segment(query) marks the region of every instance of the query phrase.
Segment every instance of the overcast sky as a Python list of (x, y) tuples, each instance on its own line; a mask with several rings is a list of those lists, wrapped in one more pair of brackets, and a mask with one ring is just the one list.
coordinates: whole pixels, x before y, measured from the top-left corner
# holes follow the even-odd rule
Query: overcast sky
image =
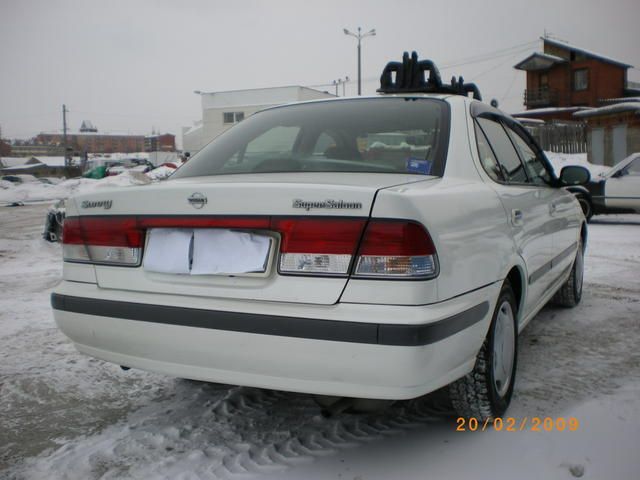
[[(363, 94), (374, 94), (381, 70), (388, 60), (399, 60), (404, 50), (417, 50), (421, 58), (433, 59), (448, 80), (454, 73), (478, 84), (485, 99), (498, 98), (501, 108), (509, 112), (521, 111), (525, 73), (511, 67), (541, 46), (539, 38), (546, 31), (554, 37), (640, 67), (640, 2), (636, 0), (581, 0), (409, 1), (335, 1), (313, 2), (238, 0), (126, 1), (0, 0), (0, 125), (4, 138), (28, 138), (42, 131), (62, 129), (61, 106), (67, 104), (69, 129), (77, 130), (84, 119), (90, 120), (102, 131), (127, 131), (144, 135), (153, 129), (175, 133), (180, 141), (180, 129), (201, 117), (200, 100), (193, 90), (212, 91), (278, 86), (330, 84), (333, 80), (349, 76), (347, 95), (355, 94), (357, 73), (356, 40), (343, 34), (343, 28), (377, 29), (377, 36), (363, 39)], [(629, 70), (629, 80), (640, 81), (640, 70)], [(318, 88), (334, 91), (331, 86)]]

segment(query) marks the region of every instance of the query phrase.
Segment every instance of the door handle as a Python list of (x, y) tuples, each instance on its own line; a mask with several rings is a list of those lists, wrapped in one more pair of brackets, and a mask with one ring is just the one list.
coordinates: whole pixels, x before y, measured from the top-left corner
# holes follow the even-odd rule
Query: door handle
[(522, 226), (523, 224), (523, 214), (521, 210), (519, 209), (512, 209), (511, 214), (511, 220), (513, 225), (516, 226)]

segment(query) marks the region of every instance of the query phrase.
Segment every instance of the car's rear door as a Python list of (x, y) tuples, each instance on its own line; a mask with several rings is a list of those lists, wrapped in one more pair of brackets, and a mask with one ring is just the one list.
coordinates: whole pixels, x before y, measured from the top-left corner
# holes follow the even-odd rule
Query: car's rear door
[[(527, 295), (524, 311), (525, 315), (536, 306), (544, 293), (549, 280), (551, 260), (553, 255), (553, 236), (557, 227), (550, 214), (550, 206), (555, 196), (553, 189), (540, 186), (531, 181), (514, 144), (499, 118), (494, 116), (481, 116), (476, 119), (476, 134), (482, 166), (494, 180), (491, 185), (498, 194), (511, 224), (513, 238), (527, 268)], [(483, 146), (483, 141), (490, 145), (490, 150)]]
[(504, 125), (519, 153), (530, 181), (542, 189), (541, 196), (548, 199), (549, 203), (550, 227), (553, 231), (551, 263), (550, 267), (551, 275), (548, 281), (552, 282), (570, 267), (575, 256), (581, 223), (583, 215), (573, 194), (559, 187), (554, 181), (547, 161), (543, 157), (543, 153), (521, 126), (504, 124)]

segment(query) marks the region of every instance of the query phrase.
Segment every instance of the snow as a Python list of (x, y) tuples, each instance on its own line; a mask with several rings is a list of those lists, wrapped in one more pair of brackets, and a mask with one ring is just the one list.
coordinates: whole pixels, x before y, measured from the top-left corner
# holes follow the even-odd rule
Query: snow
[[(49, 166), (65, 166), (65, 160), (64, 156), (36, 156), (30, 158), (34, 158), (40, 162)], [(79, 157), (75, 157), (76, 164), (79, 160)]]
[(577, 118), (585, 118), (595, 116), (624, 112), (635, 112), (636, 114), (640, 114), (640, 102), (624, 102), (605, 106), (604, 107), (594, 108), (574, 113), (573, 116)]
[(22, 165), (27, 162), (30, 158), (31, 157), (0, 157), (0, 168), (11, 167)]
[(632, 65), (627, 64), (608, 56), (597, 53), (593, 51), (584, 49), (582, 48), (576, 47), (567, 42), (563, 41), (554, 40), (548, 37), (540, 37), (546, 43), (568, 50), (584, 54), (584, 55), (623, 67), (631, 69)]
[[(382, 413), (363, 415), (340, 414), (324, 419), (311, 396), (189, 381), (133, 370), (122, 372), (119, 367), (81, 355), (53, 324), (48, 295), (61, 277), (60, 245), (47, 243), (40, 238), (47, 205), (30, 205), (16, 208), (0, 208), (0, 409), (3, 418), (0, 433), (0, 477), (10, 479), (202, 479), (251, 478), (287, 480), (313, 479), (408, 480), (427, 478), (476, 478), (569, 479), (582, 474), (585, 479), (627, 480), (638, 477), (640, 426), (640, 258), (638, 239), (640, 215), (596, 216), (590, 225), (583, 300), (576, 309), (544, 308), (520, 336), (517, 388), (507, 415), (519, 419), (537, 417), (575, 417), (581, 422), (578, 431), (457, 432), (455, 420), (435, 414), (444, 410), (436, 398), (399, 403)], [(113, 176), (107, 182), (123, 181)]]
[(89, 156), (89, 162), (94, 162), (97, 164), (101, 164), (105, 162), (121, 161), (134, 158), (135, 159), (148, 159), (151, 153), (149, 152), (136, 152), (132, 153), (121, 153), (101, 154), (93, 155)]
[(15, 184), (8, 182), (3, 182), (0, 186), (0, 203), (8, 203), (21, 202), (25, 203), (51, 201), (65, 199), (74, 194), (87, 193), (97, 188), (130, 186), (147, 184), (151, 182), (151, 178), (142, 173), (128, 170), (119, 175), (108, 177), (99, 180), (83, 178), (77, 178), (65, 180), (55, 185), (38, 182)]
[(24, 164), (8, 167), (2, 168), (3, 174), (10, 175), (11, 175), (13, 171), (20, 171), (32, 169), (36, 169), (43, 166), (42, 165), (41, 163), (35, 163), (33, 164)]
[(557, 176), (559, 176), (563, 167), (573, 165), (581, 166), (586, 168), (590, 171), (592, 179), (593, 178), (597, 177), (609, 171), (611, 167), (593, 164), (587, 161), (587, 153), (572, 154), (560, 153), (545, 151), (545, 155), (551, 163)]
[(168, 166), (161, 166), (149, 171), (146, 175), (153, 180), (160, 180), (168, 178), (172, 173), (177, 170)]
[(551, 113), (572, 112), (576, 112), (585, 110), (590, 111), (592, 107), (546, 107), (544, 108), (532, 109), (510, 114), (517, 119), (519, 117), (525, 117), (529, 115), (542, 115)]

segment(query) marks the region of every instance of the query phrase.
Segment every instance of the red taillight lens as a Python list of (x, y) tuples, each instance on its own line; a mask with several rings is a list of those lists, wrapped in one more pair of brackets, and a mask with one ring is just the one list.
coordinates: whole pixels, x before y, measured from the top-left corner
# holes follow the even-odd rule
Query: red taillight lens
[(73, 217), (65, 219), (63, 230), (63, 256), (65, 261), (88, 263), (98, 263), (118, 265), (136, 266), (140, 264), (142, 247), (144, 243), (144, 231), (140, 229), (135, 217)]
[(407, 256), (430, 255), (435, 254), (435, 248), (430, 236), (422, 225), (414, 222), (398, 220), (371, 220), (367, 227), (359, 252), (360, 255), (386, 255)]
[(62, 242), (65, 244), (84, 244), (84, 241), (80, 227), (80, 221), (79, 217), (68, 217), (64, 219), (63, 227), (63, 231)]
[(365, 219), (325, 219), (303, 218), (291, 218), (279, 219), (272, 220), (272, 229), (282, 234), (281, 253), (311, 253), (344, 254), (353, 255), (361, 236), (363, 227), (365, 223)]
[(429, 234), (421, 224), (415, 222), (402, 220), (371, 220), (366, 229), (358, 254), (357, 262), (354, 274), (363, 277), (420, 278), (434, 278), (438, 272), (438, 265), (435, 247)]
[(281, 233), (280, 260), (280, 272), (287, 274), (311, 274), (344, 275), (348, 273), (351, 261), (361, 237), (365, 219), (305, 218), (275, 218), (272, 222), (272, 229)]
[(117, 218), (75, 217), (65, 219), (63, 230), (63, 244), (80, 244), (100, 246), (111, 246), (135, 248), (139, 248), (143, 245), (144, 239), (144, 231), (138, 227), (136, 219), (131, 217), (121, 218)]

